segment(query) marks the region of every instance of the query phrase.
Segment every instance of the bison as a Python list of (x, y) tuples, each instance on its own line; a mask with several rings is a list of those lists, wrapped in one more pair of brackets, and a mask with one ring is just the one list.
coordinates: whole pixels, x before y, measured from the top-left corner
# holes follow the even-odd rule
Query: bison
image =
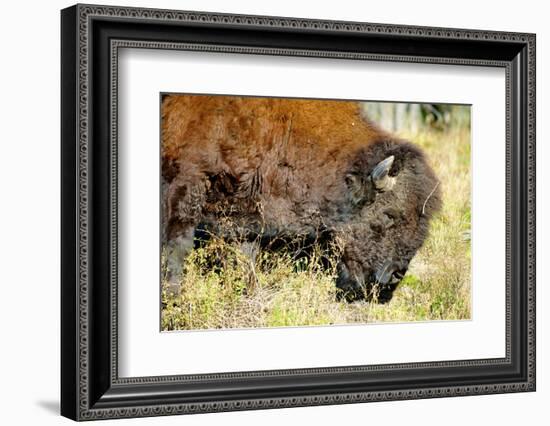
[[(176, 282), (181, 275), (184, 258), (201, 232), (220, 233), (229, 238), (236, 237), (255, 246), (275, 239), (338, 240), (340, 245), (336, 284), (340, 296), (349, 301), (364, 299), (387, 303), (407, 270), (410, 261), (427, 237), (430, 219), (440, 207), (439, 182), (420, 148), (384, 131), (365, 117), (358, 102), (326, 100), (193, 95), (164, 95), (161, 103), (162, 131), (163, 242), (167, 255), (169, 281)], [(234, 227), (222, 227), (229, 218)]]

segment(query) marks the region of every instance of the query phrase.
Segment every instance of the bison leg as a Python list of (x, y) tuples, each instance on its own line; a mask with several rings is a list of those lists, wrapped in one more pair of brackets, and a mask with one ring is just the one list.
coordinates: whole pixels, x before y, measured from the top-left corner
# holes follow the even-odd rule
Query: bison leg
[(241, 242), (240, 245), (240, 249), (242, 253), (246, 256), (248, 269), (247, 274), (247, 286), (248, 290), (252, 290), (256, 288), (258, 283), (258, 280), (256, 272), (256, 260), (260, 250), (260, 246), (255, 242)]
[(181, 283), (185, 258), (194, 245), (194, 226), (187, 228), (187, 231), (176, 237), (169, 240), (165, 245), (166, 267), (166, 273), (167, 291), (175, 294), (179, 292)]
[(166, 258), (166, 279), (169, 291), (174, 292), (179, 291), (186, 256), (194, 245), (194, 235), (195, 229), (203, 214), (203, 207), (206, 201), (207, 182), (199, 177), (192, 179), (188, 177), (186, 181), (176, 180), (170, 183), (164, 194), (165, 198), (163, 217), (164, 250)]

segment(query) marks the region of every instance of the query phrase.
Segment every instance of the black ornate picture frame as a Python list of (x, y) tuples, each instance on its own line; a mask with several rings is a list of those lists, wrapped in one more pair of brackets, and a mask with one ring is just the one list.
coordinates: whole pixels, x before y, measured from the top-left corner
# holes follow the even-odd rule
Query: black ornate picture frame
[[(296, 19), (87, 5), (76, 5), (61, 12), (62, 92), (61, 190), (62, 194), (61, 371), (61, 414), (75, 420), (84, 420), (364, 402), (529, 391), (535, 391), (535, 34)], [(501, 67), (506, 74), (506, 206), (506, 354), (504, 358), (379, 365), (343, 366), (293, 370), (250, 371), (231, 373), (122, 378), (118, 376), (117, 277), (117, 55), (120, 47), (187, 50), (268, 55)]]

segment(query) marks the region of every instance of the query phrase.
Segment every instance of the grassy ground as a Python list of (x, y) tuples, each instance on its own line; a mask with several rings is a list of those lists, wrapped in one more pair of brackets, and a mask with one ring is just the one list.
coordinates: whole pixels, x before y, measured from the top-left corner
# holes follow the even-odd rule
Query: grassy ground
[[(226, 328), (298, 326), (355, 323), (469, 319), (471, 306), (470, 289), (470, 158), (469, 128), (456, 128), (447, 132), (427, 131), (417, 135), (402, 135), (424, 148), (433, 167), (440, 180), (443, 197), (443, 210), (432, 220), (430, 235), (411, 263), (407, 274), (395, 292), (392, 301), (385, 305), (363, 302), (348, 303), (335, 301), (335, 267), (323, 270), (313, 262), (298, 264), (287, 256), (261, 253), (252, 266), (250, 258), (234, 245), (215, 239), (206, 247), (194, 250), (187, 259), (180, 293), (173, 295), (163, 284), (162, 299), (162, 330), (215, 329)], [(217, 266), (212, 267), (213, 258)]]

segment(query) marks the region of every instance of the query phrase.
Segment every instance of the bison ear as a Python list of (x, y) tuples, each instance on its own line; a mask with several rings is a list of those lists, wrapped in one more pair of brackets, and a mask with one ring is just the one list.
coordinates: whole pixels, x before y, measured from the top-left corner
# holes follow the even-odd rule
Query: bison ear
[(361, 177), (358, 175), (354, 173), (348, 173), (345, 178), (346, 183), (349, 189), (353, 189), (359, 187), (361, 184)]
[(391, 155), (376, 165), (370, 175), (372, 181), (377, 190), (382, 191), (387, 191), (391, 190), (395, 182), (395, 177), (390, 177), (389, 172), (393, 164), (395, 159), (393, 155)]
[(348, 173), (345, 177), (345, 181), (348, 188), (348, 194), (353, 204), (358, 205), (362, 203), (366, 199), (367, 189), (363, 178), (361, 175), (354, 173)]

